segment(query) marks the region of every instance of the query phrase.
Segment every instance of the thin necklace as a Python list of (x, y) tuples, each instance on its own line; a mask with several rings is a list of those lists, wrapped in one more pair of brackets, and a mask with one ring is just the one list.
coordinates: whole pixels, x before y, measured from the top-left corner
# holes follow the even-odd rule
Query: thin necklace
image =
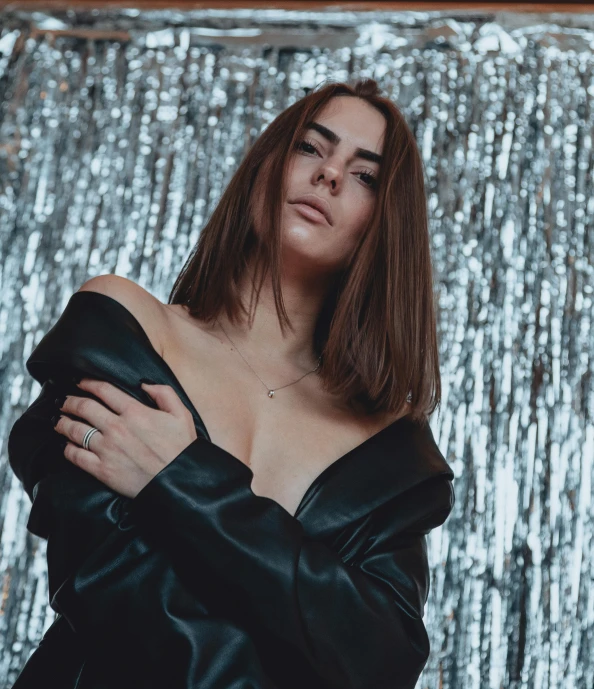
[(316, 371), (319, 369), (321, 362), (321, 354), (318, 360), (316, 368), (300, 377), (300, 378), (292, 383), (290, 383), (275, 390), (270, 389), (262, 380), (251, 366), (243, 356), (235, 344), (228, 335), (218, 320), (217, 318), (216, 321), (221, 328), (227, 338), (235, 348), (245, 362), (262, 383), (265, 387), (268, 392), (268, 397), (273, 398), (276, 391), (284, 388), (294, 384), (298, 382), (307, 375)]

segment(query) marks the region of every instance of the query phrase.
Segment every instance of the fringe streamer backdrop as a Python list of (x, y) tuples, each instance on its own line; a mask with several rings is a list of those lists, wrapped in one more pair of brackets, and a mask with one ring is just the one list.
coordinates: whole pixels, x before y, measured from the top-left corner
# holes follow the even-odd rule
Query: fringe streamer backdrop
[(13, 423), (40, 391), (23, 366), (33, 347), (57, 319), (72, 293), (91, 276), (110, 272), (129, 277), (166, 302), (172, 282), (244, 153), (276, 114), (324, 80), (352, 80), (371, 75), (400, 106), (416, 134), (425, 164), (439, 312), (444, 397), (441, 411), (431, 419), (437, 443), (455, 471), (456, 506), (448, 522), (430, 535), (431, 591), (425, 614), (432, 654), (418, 686), (430, 688), (590, 689), (594, 686), (593, 427), (593, 223), (594, 19), (593, 15), (491, 14), (476, 12), (377, 12), (258, 10), (140, 11), (136, 9), (30, 12), (9, 7), (0, 13), (0, 475), (2, 536), (0, 546), (0, 687), (9, 687), (55, 616), (48, 604), (45, 543), (25, 531), (30, 503), (7, 464), (6, 440)]

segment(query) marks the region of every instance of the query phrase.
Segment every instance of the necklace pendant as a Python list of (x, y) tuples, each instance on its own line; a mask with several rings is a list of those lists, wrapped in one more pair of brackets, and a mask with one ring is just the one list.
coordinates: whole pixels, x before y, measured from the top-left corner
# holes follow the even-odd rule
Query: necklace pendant
[(276, 391), (273, 390), (269, 390), (268, 395), (271, 399), (274, 395), (274, 392)]

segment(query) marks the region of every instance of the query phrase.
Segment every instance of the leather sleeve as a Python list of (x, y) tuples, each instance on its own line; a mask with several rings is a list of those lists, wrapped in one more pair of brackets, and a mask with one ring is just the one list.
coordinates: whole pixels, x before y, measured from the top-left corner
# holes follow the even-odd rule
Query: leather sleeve
[[(238, 624), (211, 614), (174, 571), (166, 554), (150, 543), (127, 517), (129, 501), (71, 463), (63, 456), (64, 438), (54, 430), (52, 418), (65, 394), (82, 394), (69, 379), (44, 380), (40, 395), (17, 420), (10, 432), (8, 442), (9, 463), (33, 503), (26, 528), (32, 533), (47, 540), (47, 559), (51, 607), (64, 616), (81, 641), (87, 655), (83, 675), (76, 687), (93, 686), (190, 689), (229, 689), (237, 687), (259, 689), (271, 687), (261, 668), (260, 660), (251, 638)], [(42, 646), (23, 669), (20, 687), (39, 686), (48, 678), (40, 676), (49, 659)], [(69, 598), (60, 594), (65, 582), (83, 581), (85, 590), (92, 588), (92, 595)]]
[(429, 639), (421, 617), (430, 586), (425, 535), (434, 527), (444, 522), (453, 505), (451, 482), (443, 477), (431, 478), (378, 508), (367, 544), (356, 562), (345, 563), (335, 551), (320, 541), (308, 540), (301, 523), (275, 501), (251, 491), (252, 470), (218, 445), (199, 437), (151, 480), (130, 503), (131, 514), (140, 527), (157, 538), (157, 542), (169, 553), (176, 570), (196, 577), (204, 563), (213, 568), (232, 590), (245, 600), (254, 619), (298, 649), (328, 685), (340, 689), (413, 689), (430, 653)]

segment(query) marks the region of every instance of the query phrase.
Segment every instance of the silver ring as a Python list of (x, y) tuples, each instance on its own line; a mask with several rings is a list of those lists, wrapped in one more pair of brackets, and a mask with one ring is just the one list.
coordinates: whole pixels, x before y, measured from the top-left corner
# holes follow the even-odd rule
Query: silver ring
[(89, 445), (90, 439), (94, 433), (99, 431), (99, 429), (94, 427), (91, 427), (85, 434), (84, 439), (83, 437), (82, 445), (85, 450), (89, 450)]

